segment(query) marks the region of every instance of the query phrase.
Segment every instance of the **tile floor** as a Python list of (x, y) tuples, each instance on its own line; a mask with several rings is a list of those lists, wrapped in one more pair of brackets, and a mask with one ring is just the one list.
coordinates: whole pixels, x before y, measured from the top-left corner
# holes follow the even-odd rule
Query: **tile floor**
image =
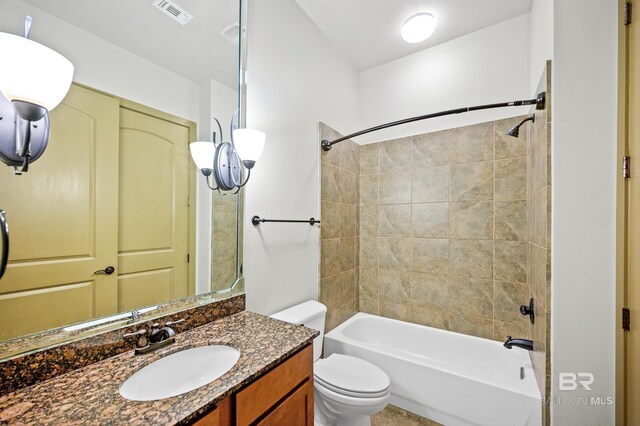
[(372, 426), (442, 426), (440, 423), (424, 418), (394, 406), (390, 405), (383, 411), (372, 416), (371, 421)]

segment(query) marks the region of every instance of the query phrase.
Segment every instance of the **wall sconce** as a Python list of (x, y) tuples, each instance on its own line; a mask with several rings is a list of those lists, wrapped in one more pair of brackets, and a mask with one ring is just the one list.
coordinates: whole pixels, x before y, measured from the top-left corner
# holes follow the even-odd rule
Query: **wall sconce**
[[(250, 177), (251, 171), (263, 152), (265, 140), (265, 133), (254, 129), (235, 129), (232, 118), (231, 133), (231, 142), (223, 142), (223, 135), (220, 122), (214, 117), (220, 132), (220, 143), (216, 144), (216, 132), (213, 133), (212, 141), (198, 141), (190, 144), (191, 155), (196, 165), (205, 177), (209, 188), (220, 192), (235, 190), (234, 194), (239, 192), (240, 188), (246, 185)], [(215, 188), (211, 183), (211, 175), (215, 181)], [(241, 172), (243, 167), (247, 173)]]
[(0, 69), (0, 91), (5, 97), (0, 96), (0, 160), (15, 168), (16, 174), (28, 171), (29, 164), (39, 158), (46, 148), (50, 132), (48, 112), (57, 106), (66, 96), (72, 81), (74, 69), (73, 64), (62, 55), (43, 45), (29, 39), (32, 18), (27, 16), (25, 20), (24, 37), (0, 32), (0, 54), (3, 60)]

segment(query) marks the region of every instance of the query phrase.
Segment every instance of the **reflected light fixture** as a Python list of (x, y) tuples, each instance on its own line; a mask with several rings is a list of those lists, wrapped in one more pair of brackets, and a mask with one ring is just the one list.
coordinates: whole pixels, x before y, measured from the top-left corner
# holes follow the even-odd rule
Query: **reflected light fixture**
[[(194, 163), (206, 178), (207, 186), (212, 190), (217, 190), (218, 192), (235, 190), (234, 194), (239, 192), (240, 188), (246, 185), (250, 177), (251, 171), (263, 152), (265, 141), (265, 133), (254, 129), (240, 129), (233, 125), (239, 111), (235, 112), (231, 125), (231, 142), (223, 142), (223, 132), (219, 121), (215, 118), (220, 134), (220, 143), (216, 143), (216, 132), (212, 133), (212, 141), (197, 141), (190, 144), (190, 150)], [(215, 187), (211, 182), (212, 175), (215, 182)]]
[(52, 110), (64, 99), (71, 85), (74, 69), (73, 64), (63, 56), (50, 48), (29, 39), (32, 17), (26, 16), (23, 37), (8, 33), (0, 32), (0, 55), (2, 62), (0, 69), (0, 109), (0, 160), (15, 168), (16, 174), (28, 171), (29, 164), (39, 158), (46, 148), (49, 137), (49, 124), (48, 111)]
[(430, 13), (423, 12), (414, 15), (407, 19), (404, 23), (401, 30), (401, 35), (404, 40), (409, 43), (419, 43), (429, 38), (435, 31), (437, 23), (435, 16)]

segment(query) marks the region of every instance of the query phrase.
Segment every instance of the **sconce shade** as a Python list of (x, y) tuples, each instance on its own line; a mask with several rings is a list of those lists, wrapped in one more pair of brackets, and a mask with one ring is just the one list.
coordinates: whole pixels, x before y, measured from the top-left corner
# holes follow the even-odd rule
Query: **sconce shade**
[(233, 140), (236, 151), (241, 160), (247, 164), (247, 162), (254, 164), (260, 157), (264, 149), (265, 139), (265, 135), (263, 132), (253, 129), (235, 129), (233, 132)]
[(190, 150), (192, 158), (198, 169), (203, 170), (213, 170), (214, 156), (215, 150), (215, 146), (213, 142), (205, 141), (198, 141), (190, 144)]
[(74, 67), (72, 63), (63, 56), (48, 47), (26, 38), (12, 34), (0, 32), (0, 56), (2, 60), (2, 66), (0, 66), (0, 90), (8, 100), (28, 102), (52, 111), (65, 97), (72, 82)]

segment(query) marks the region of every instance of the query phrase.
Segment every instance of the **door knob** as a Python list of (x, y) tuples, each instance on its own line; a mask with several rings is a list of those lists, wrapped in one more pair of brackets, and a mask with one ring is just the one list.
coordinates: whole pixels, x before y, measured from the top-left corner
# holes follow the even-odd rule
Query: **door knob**
[(95, 271), (93, 275), (102, 274), (110, 275), (114, 273), (115, 272), (115, 268), (113, 266), (109, 266), (102, 270)]

